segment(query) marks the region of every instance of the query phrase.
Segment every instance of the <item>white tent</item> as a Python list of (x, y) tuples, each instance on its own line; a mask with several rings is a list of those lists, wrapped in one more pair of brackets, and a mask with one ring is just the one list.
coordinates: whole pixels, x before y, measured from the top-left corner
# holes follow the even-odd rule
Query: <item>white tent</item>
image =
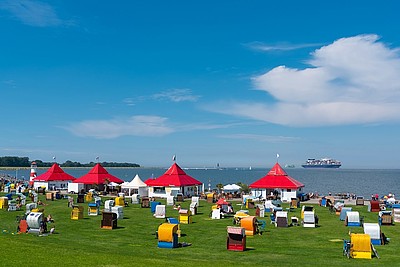
[(228, 184), (224, 186), (223, 189), (225, 191), (237, 191), (241, 189), (241, 187), (239, 185), (235, 184)]
[(138, 194), (141, 196), (148, 196), (148, 188), (146, 184), (142, 181), (138, 174), (136, 174), (136, 176), (130, 182), (124, 183), (121, 185), (121, 189), (124, 191), (125, 188), (128, 192), (129, 197), (130, 196), (133, 194)]

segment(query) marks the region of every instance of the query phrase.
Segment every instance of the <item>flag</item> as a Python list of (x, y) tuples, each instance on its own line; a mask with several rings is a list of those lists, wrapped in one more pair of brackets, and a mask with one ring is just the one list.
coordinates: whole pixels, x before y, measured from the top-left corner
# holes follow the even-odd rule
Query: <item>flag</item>
[(176, 161), (176, 155), (173, 155), (172, 160), (175, 161)]
[(279, 154), (276, 154), (276, 157), (279, 158)]

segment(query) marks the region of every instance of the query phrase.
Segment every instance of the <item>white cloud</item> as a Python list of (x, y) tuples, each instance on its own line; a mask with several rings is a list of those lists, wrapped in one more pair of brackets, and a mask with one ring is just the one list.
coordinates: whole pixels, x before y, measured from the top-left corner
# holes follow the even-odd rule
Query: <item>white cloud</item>
[(223, 135), (219, 136), (222, 138), (237, 139), (241, 139), (254, 140), (263, 142), (274, 143), (291, 142), (299, 139), (297, 137), (279, 136), (257, 135), (259, 134), (232, 134), (230, 135)]
[(400, 58), (397, 49), (392, 49), (380, 41), (377, 35), (370, 34), (340, 39), (313, 52), (309, 61), (310, 67), (303, 69), (295, 69), (282, 66), (277, 67), (262, 75), (253, 78), (256, 89), (264, 91), (272, 96), (276, 101), (275, 103), (234, 103), (226, 104), (217, 112), (236, 115), (283, 125), (298, 126), (313, 126), (374, 123), (400, 119), (400, 66)]
[(53, 7), (46, 3), (41, 2), (37, 1), (27, 0), (7, 0), (0, 4), (0, 8), (5, 10), (11, 13), (13, 17), (19, 20), (23, 23), (27, 25), (40, 27), (55, 26), (59, 26), (67, 23), (58, 17)]
[(254, 50), (266, 52), (275, 51), (287, 51), (301, 49), (305, 48), (321, 46), (322, 44), (313, 43), (295, 44), (284, 43), (271, 45), (272, 44), (267, 44), (260, 42), (254, 42), (246, 44), (246, 46)]
[(194, 102), (196, 101), (201, 97), (197, 95), (193, 95), (191, 90), (189, 89), (172, 89), (170, 90), (164, 91), (153, 95), (152, 98), (159, 100), (165, 100), (173, 102), (180, 102), (187, 101)]
[(167, 119), (159, 116), (133, 116), (127, 119), (99, 120), (90, 120), (72, 124), (67, 127), (63, 127), (77, 136), (90, 137), (94, 137), (100, 139), (111, 139), (126, 135), (139, 136), (162, 136), (174, 132), (174, 129), (166, 125)]

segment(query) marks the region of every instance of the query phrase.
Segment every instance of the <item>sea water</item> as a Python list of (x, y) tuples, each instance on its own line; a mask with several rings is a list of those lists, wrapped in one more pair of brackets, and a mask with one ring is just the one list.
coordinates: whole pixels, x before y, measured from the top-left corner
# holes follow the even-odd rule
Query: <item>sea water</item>
[[(340, 193), (349, 193), (368, 198), (373, 194), (386, 195), (393, 192), (400, 199), (400, 169), (347, 169), (343, 168), (335, 169), (314, 169), (292, 168), (283, 168), (289, 176), (306, 185), (302, 190), (306, 193), (311, 192), (326, 196), (329, 192), (333, 194)], [(211, 168), (205, 169), (183, 169), (187, 174), (203, 183), (206, 190), (209, 188), (214, 189), (217, 184), (227, 184), (240, 182), (249, 185), (268, 174), (269, 168), (227, 168), (217, 169)], [(156, 178), (162, 175), (168, 168), (106, 168), (109, 173), (125, 181), (131, 181), (137, 173), (144, 182), (149, 178)], [(0, 174), (7, 174), (20, 179), (29, 180), (30, 169), (20, 169), (18, 170), (1, 170)], [(91, 168), (65, 168), (64, 171), (73, 176), (78, 178), (87, 173)], [(38, 169), (38, 175), (43, 173), (48, 169)]]

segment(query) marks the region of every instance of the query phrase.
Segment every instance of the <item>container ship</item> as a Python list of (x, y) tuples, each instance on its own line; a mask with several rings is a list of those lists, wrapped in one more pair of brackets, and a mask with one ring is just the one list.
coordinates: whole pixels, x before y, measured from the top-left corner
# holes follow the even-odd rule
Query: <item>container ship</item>
[(300, 165), (304, 168), (338, 168), (341, 166), (341, 162), (334, 159), (328, 158), (324, 158), (320, 159), (308, 159), (305, 164)]

